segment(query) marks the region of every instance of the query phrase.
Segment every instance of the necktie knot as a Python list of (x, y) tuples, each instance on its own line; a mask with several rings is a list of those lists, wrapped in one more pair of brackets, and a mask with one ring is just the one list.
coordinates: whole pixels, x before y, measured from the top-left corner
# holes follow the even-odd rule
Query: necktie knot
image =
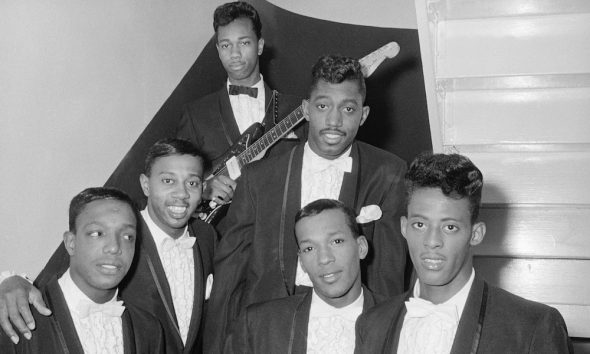
[(123, 301), (111, 301), (103, 304), (99, 304), (88, 300), (81, 300), (78, 304), (76, 309), (79, 315), (80, 319), (86, 318), (93, 314), (97, 313), (101, 313), (105, 316), (110, 317), (120, 317), (125, 309), (123, 305)]
[(412, 297), (405, 304), (407, 311), (406, 317), (411, 318), (424, 318), (433, 315), (444, 321), (454, 323), (458, 323), (458, 315), (456, 306), (449, 304), (434, 304), (424, 299)]
[(167, 252), (174, 248), (184, 249), (188, 249), (192, 248), (197, 238), (187, 236), (186, 234), (177, 239), (173, 239), (172, 237), (166, 237), (163, 242), (162, 245), (163, 250)]
[(254, 98), (257, 98), (258, 92), (258, 88), (245, 86), (235, 85), (229, 85), (229, 94), (231, 95), (235, 95), (244, 94)]

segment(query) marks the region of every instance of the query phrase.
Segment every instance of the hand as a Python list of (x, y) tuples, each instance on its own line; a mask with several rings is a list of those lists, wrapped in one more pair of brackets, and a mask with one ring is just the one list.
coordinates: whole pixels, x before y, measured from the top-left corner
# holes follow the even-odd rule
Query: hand
[(31, 332), (35, 327), (35, 322), (31, 312), (29, 304), (32, 304), (40, 314), (47, 316), (51, 315), (51, 310), (48, 309), (42, 298), (42, 293), (25, 279), (19, 276), (13, 276), (6, 279), (0, 283), (0, 325), (5, 333), (15, 344), (19, 342), (19, 337), (12, 327), (11, 322), (26, 339), (31, 339)]
[(211, 200), (219, 205), (228, 203), (232, 200), (236, 183), (235, 181), (228, 177), (223, 175), (219, 175), (206, 180), (206, 187), (203, 193), (203, 199), (207, 200)]

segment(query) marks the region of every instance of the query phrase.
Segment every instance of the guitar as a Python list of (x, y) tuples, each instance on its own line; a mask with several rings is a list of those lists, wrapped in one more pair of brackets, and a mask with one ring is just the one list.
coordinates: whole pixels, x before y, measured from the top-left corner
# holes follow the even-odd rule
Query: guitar
[[(255, 123), (251, 126), (241, 135), (239, 139), (223, 156), (220, 163), (214, 167), (211, 174), (207, 179), (220, 175), (224, 175), (236, 180), (241, 174), (242, 167), (251, 162), (262, 158), (270, 147), (287, 134), (299, 123), (306, 118), (301, 105), (293, 111), (265, 133), (264, 128), (260, 123)], [(393, 58), (399, 54), (400, 48), (396, 42), (389, 42), (389, 43), (370, 53), (359, 60), (364, 77), (366, 78), (372, 75), (379, 65), (387, 58)], [(204, 202), (197, 211), (199, 218), (209, 223), (215, 224), (221, 217), (225, 215), (228, 204), (221, 205), (217, 205), (213, 202)]]

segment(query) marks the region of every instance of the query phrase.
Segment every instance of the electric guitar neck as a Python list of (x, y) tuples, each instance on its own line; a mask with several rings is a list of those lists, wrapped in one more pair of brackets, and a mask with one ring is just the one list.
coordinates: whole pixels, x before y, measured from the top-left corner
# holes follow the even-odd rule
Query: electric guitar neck
[[(286, 135), (299, 123), (305, 118), (302, 106), (299, 106), (287, 116), (261, 136), (259, 138), (250, 132), (250, 128), (241, 136), (238, 142), (226, 154), (221, 163), (213, 169), (212, 176), (225, 175), (235, 180), (240, 176), (242, 167), (251, 162), (262, 158), (267, 150), (279, 140)], [(368, 77), (372, 75), (377, 68), (385, 59), (394, 57), (398, 55), (400, 51), (400, 46), (395, 42), (390, 42), (365, 56), (359, 60), (364, 77)]]

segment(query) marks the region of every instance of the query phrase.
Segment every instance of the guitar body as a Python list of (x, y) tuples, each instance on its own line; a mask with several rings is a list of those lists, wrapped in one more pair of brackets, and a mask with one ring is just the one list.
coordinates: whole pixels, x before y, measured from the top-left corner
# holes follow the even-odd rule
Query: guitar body
[(226, 164), (231, 157), (237, 156), (244, 152), (250, 145), (256, 141), (262, 136), (264, 132), (264, 126), (260, 123), (254, 123), (240, 136), (239, 140), (226, 151), (222, 157), (221, 162), (216, 165), (212, 170), (212, 175), (214, 176), (219, 174), (223, 174), (227, 175)]

